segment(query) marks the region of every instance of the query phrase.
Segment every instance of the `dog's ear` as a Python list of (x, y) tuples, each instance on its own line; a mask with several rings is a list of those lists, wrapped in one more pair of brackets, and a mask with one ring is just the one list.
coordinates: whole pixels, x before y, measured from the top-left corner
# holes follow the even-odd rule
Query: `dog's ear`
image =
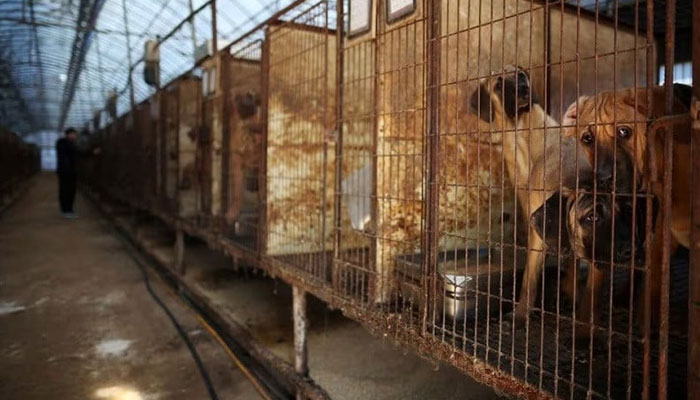
[[(561, 177), (561, 188), (572, 190), (577, 187), (592, 187), (594, 174), (589, 159), (582, 146), (573, 137), (566, 137), (561, 139), (560, 147), (561, 157), (561, 165), (557, 168), (551, 168), (549, 175), (545, 178), (558, 184)], [(553, 162), (559, 163), (558, 157)]]
[[(666, 94), (664, 86), (657, 86), (650, 89), (638, 89), (636, 104), (634, 95), (623, 96), (623, 100), (628, 106), (635, 107), (638, 113), (637, 119), (640, 121), (650, 119), (652, 120), (651, 124), (653, 125), (656, 119), (667, 115), (666, 108)], [(683, 114), (689, 111), (692, 95), (692, 88), (686, 85), (680, 84), (674, 84), (673, 89), (674, 103), (673, 110), (673, 114)], [(691, 130), (689, 126), (677, 126), (673, 129), (674, 141), (679, 143), (690, 144), (690, 134)], [(650, 108), (648, 101), (647, 90), (652, 90), (652, 103)]]
[(558, 191), (546, 200), (544, 204), (533, 213), (530, 217), (530, 224), (540, 236), (546, 245), (551, 250), (557, 250), (560, 243), (562, 252), (569, 251), (570, 245), (567, 223), (567, 210), (569, 206), (567, 198), (562, 196)]
[(690, 109), (692, 97), (692, 87), (682, 84), (674, 83), (673, 86), (674, 96), (680, 104), (684, 106), (688, 109)]
[(494, 117), (490, 94), (486, 87), (486, 83), (481, 83), (478, 89), (473, 92), (470, 98), (470, 108), (473, 113), (477, 115), (483, 120), (489, 123), (493, 121)]
[[(570, 105), (564, 114), (562, 121), (562, 126), (566, 128), (569, 127), (575, 126), (578, 118), (579, 110), (582, 106), (586, 100), (588, 100), (589, 96), (581, 96), (575, 101)], [(564, 132), (574, 132), (569, 130), (565, 129)]]

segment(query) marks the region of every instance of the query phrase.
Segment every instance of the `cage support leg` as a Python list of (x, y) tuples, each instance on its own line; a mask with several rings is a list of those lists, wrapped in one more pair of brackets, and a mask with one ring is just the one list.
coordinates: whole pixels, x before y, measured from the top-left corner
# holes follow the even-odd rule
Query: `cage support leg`
[[(307, 338), (308, 322), (306, 312), (306, 294), (304, 290), (296, 286), (293, 286), (293, 311), (294, 333), (295, 365), (295, 372), (305, 377), (309, 376), (308, 363), (308, 355)], [(304, 399), (299, 392), (296, 396), (298, 400)]]

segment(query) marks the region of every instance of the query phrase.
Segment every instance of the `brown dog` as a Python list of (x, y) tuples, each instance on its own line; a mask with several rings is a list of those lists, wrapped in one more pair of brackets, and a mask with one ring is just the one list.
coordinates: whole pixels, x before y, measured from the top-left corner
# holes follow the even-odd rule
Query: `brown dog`
[(517, 199), (524, 219), (528, 225), (528, 254), (519, 301), (515, 311), (517, 318), (525, 318), (530, 308), (534, 306), (537, 296), (537, 289), (544, 264), (545, 243), (541, 235), (530, 222), (530, 217), (556, 192), (564, 188), (575, 189), (578, 173), (592, 175), (585, 156), (575, 154), (578, 150), (573, 140), (562, 141), (559, 125), (543, 109), (532, 90), (529, 76), (523, 69), (517, 68), (501, 76), (496, 75), (483, 81), (477, 91), (472, 95), (470, 103), (482, 119), (490, 123), (496, 133), (501, 132), (501, 142), (506, 171), (512, 184), (516, 187)]
[[(597, 326), (600, 315), (597, 311), (606, 272), (602, 266), (612, 262), (616, 264), (629, 262), (632, 256), (633, 239), (637, 248), (641, 248), (642, 234), (632, 235), (630, 230), (620, 228), (632, 226), (632, 220), (635, 216), (631, 199), (623, 197), (614, 198), (609, 194), (592, 194), (592, 180), (579, 176), (579, 190), (557, 192), (546, 201), (531, 217), (531, 224), (538, 233), (543, 238), (548, 249), (559, 250), (560, 253), (572, 253), (564, 265), (568, 268), (562, 284), (562, 291), (577, 304), (576, 320), (583, 322), (589, 322)], [(578, 295), (574, 288), (581, 274), (580, 267), (583, 262), (589, 266), (583, 296)], [(577, 325), (577, 337), (585, 339), (591, 331), (585, 327)], [(637, 231), (643, 226), (642, 204), (637, 213)], [(553, 176), (549, 178), (556, 181), (557, 177)]]
[[(656, 119), (665, 116), (665, 91), (663, 87), (603, 91), (595, 96), (579, 98), (566, 112), (564, 122), (564, 135), (578, 140), (590, 162), (594, 165), (598, 179), (605, 182), (623, 196), (630, 195), (635, 183), (650, 183), (653, 195), (660, 199), (664, 193), (662, 179), (665, 167), (663, 135), (648, 134)], [(688, 247), (690, 232), (690, 146), (690, 124), (689, 119), (674, 126), (673, 147), (671, 206), (671, 229), (671, 254), (675, 253), (679, 244)], [(642, 318), (657, 316), (660, 297), (661, 270), (663, 242), (662, 228), (664, 218), (657, 218), (655, 226), (650, 271), (650, 290), (652, 305), (652, 316), (640, 314)], [(690, 101), (690, 87), (682, 85), (674, 85), (674, 114), (687, 114)], [(652, 164), (647, 166), (647, 155)], [(638, 299), (643, 302), (643, 295)], [(638, 307), (641, 312), (645, 307)]]

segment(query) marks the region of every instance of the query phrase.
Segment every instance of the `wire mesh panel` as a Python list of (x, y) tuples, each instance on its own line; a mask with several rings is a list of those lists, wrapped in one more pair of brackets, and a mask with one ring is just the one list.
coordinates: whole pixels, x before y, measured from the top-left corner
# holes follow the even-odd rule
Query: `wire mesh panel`
[[(123, 199), (128, 200), (131, 205), (137, 205), (140, 198), (139, 187), (142, 183), (143, 176), (139, 174), (138, 168), (142, 154), (140, 143), (136, 129), (136, 119), (137, 109), (133, 108), (124, 115), (123, 129), (120, 140), (119, 147), (120, 161), (122, 162), (124, 174), (124, 186), (120, 188), (123, 193)], [(133, 152), (133, 154), (128, 153)]]
[(177, 213), (178, 150), (178, 137), (177, 133), (178, 121), (178, 105), (179, 93), (176, 86), (169, 86), (162, 91), (160, 95), (161, 109), (161, 161), (161, 166), (162, 178), (161, 183), (163, 210), (173, 214)]
[[(375, 154), (376, 160), (376, 252), (374, 256), (376, 275), (372, 297), (375, 302), (384, 304), (390, 302), (397, 287), (393, 284), (397, 276), (402, 286), (406, 282), (422, 280), (420, 271), (403, 270), (403, 259), (412, 258), (421, 253), (424, 222), (425, 180), (425, 156), (424, 149), (426, 82), (425, 9), (429, 2), (418, 1), (414, 11), (401, 19), (392, 20), (384, 10), (389, 8), (387, 4), (377, 4), (377, 22), (376, 85), (377, 89)], [(414, 296), (407, 296), (403, 299), (416, 305)]]
[(227, 111), (225, 122), (226, 129), (223, 139), (222, 170), (221, 216), (225, 238), (249, 250), (258, 250), (260, 215), (260, 180), (264, 153), (263, 140), (264, 118), (261, 101), (261, 92), (263, 76), (261, 66), (262, 44), (262, 32), (255, 32), (241, 41), (232, 49), (226, 53), (226, 64), (222, 71), (223, 87)]
[(201, 80), (194, 77), (184, 77), (179, 79), (177, 83), (178, 99), (177, 146), (178, 151), (177, 156), (178, 173), (177, 188), (178, 216), (190, 219), (196, 218), (200, 211), (201, 176), (197, 162), (197, 146), (199, 135), (199, 118), (201, 110)]
[[(682, 242), (684, 225), (678, 222), (664, 233), (663, 225), (683, 214), (683, 194), (664, 199), (684, 173), (660, 177), (658, 169), (670, 168), (669, 159), (686, 158), (682, 143), (664, 143), (657, 122), (669, 115), (684, 114), (683, 93), (688, 90), (676, 86), (670, 108), (657, 107), (669, 94), (654, 85), (657, 62), (652, 14), (641, 16), (637, 2), (546, 3), (510, 0), (496, 2), (447, 0), (433, 4), (431, 23), (437, 34), (429, 35), (429, 113), (438, 123), (428, 123), (428, 185), (429, 209), (438, 211), (434, 218), (427, 217), (428, 240), (426, 261), (429, 334), (503, 374), (544, 392), (562, 398), (638, 398), (653, 395), (676, 397), (686, 395), (685, 306), (687, 302), (687, 255), (663, 244), (663, 237)], [(673, 163), (673, 171), (689, 167)], [(673, 130), (688, 130), (681, 122)]]
[(143, 102), (137, 107), (136, 116), (136, 134), (139, 145), (139, 161), (136, 173), (141, 175), (140, 193), (138, 200), (142, 209), (150, 209), (156, 192), (157, 171), (156, 154), (156, 141), (157, 137), (152, 116), (152, 100)]
[(201, 84), (200, 79), (192, 76), (183, 76), (172, 83), (162, 91), (160, 96), (161, 120), (161, 142), (162, 188), (164, 195), (165, 210), (175, 216), (191, 219), (197, 217), (200, 203), (200, 176), (197, 166), (197, 142), (199, 117), (201, 109)]
[(338, 170), (341, 176), (336, 187), (339, 206), (336, 227), (339, 240), (337, 254), (334, 287), (342, 297), (361, 302), (375, 310), (377, 305), (384, 312), (406, 312), (402, 323), (412, 326), (418, 323), (417, 312), (423, 301), (423, 271), (421, 257), (425, 224), (425, 196), (426, 58), (426, 2), (418, 1), (396, 12), (391, 11), (396, 5), (380, 2), (346, 2), (345, 25), (346, 29), (340, 50), (343, 64), (341, 87), (342, 95)]
[(264, 62), (266, 73), (267, 117), (265, 183), (265, 255), (277, 258), (322, 280), (328, 279), (333, 245), (332, 226), (334, 165), (333, 153), (328, 151), (328, 138), (334, 125), (335, 37), (329, 21), (329, 6), (326, 1), (303, 3), (289, 17), (282, 16), (279, 21), (268, 26), (265, 33)]
[(120, 116), (114, 121), (110, 135), (110, 141), (113, 155), (114, 165), (118, 165), (121, 167), (114, 169), (112, 174), (113, 178), (109, 181), (116, 183), (111, 186), (111, 192), (115, 198), (124, 201), (129, 198), (128, 191), (131, 185), (130, 178), (130, 169), (132, 160), (129, 153), (127, 138), (127, 120), (129, 116), (128, 113)]
[[(337, 89), (342, 92), (339, 121), (340, 126), (337, 145), (337, 169), (339, 176), (340, 186), (336, 185), (337, 204), (341, 205), (336, 210), (336, 228), (339, 241), (334, 272), (334, 289), (344, 297), (367, 302), (374, 302), (370, 297), (370, 282), (376, 282), (375, 264), (373, 255), (376, 248), (375, 238), (374, 209), (375, 156), (376, 108), (376, 40), (372, 37), (360, 37), (356, 36), (347, 38), (344, 36), (339, 53), (342, 58), (342, 81)], [(345, 26), (349, 26), (349, 13), (345, 13)]]
[(225, 54), (217, 54), (201, 62), (199, 66), (202, 72), (201, 90), (202, 96), (202, 105), (201, 118), (197, 141), (197, 166), (200, 184), (200, 223), (206, 226), (212, 226), (210, 222), (213, 216), (221, 215), (221, 175), (223, 170), (222, 159), (224, 115), (227, 111), (224, 108), (225, 102), (222, 73), (223, 69), (228, 67)]

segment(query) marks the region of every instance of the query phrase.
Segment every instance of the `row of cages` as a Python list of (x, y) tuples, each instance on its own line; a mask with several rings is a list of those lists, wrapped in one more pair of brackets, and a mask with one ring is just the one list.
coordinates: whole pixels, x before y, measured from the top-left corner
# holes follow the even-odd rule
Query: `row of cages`
[(32, 144), (27, 143), (18, 135), (0, 126), (0, 206), (4, 205), (5, 202), (15, 195), (20, 184), (39, 171), (41, 167), (40, 153), (38, 147)]
[(90, 138), (103, 152), (84, 160), (85, 179), (96, 189), (191, 226), (259, 262), (260, 268), (277, 268), (313, 294), (331, 301), (368, 325), (460, 368), (485, 382), (515, 394), (563, 398), (680, 398), (699, 393), (698, 343), (688, 340), (689, 322), (698, 312), (697, 270), (691, 269), (691, 211), (700, 197), (692, 185), (698, 157), (690, 143), (693, 119), (697, 131), (697, 85), (671, 84), (674, 76), (698, 68), (698, 41), (692, 39), (692, 2), (624, 1), (425, 0), (299, 1), (163, 88)]

